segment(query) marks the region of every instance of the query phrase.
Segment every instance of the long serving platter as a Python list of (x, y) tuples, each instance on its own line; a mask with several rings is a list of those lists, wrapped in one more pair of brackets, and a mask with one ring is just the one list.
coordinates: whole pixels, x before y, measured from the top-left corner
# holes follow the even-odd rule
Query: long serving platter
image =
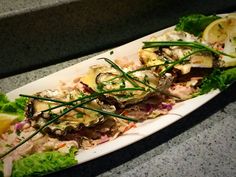
[[(79, 164), (83, 163), (102, 156), (127, 146), (144, 138), (172, 124), (177, 121), (206, 103), (220, 93), (218, 89), (207, 94), (190, 99), (176, 104), (173, 108), (167, 115), (159, 116), (158, 118), (154, 119), (147, 120), (141, 123), (137, 123), (137, 127), (129, 130), (121, 136), (113, 140), (99, 145), (95, 147), (88, 150), (79, 150), (76, 156)], [(159, 35), (165, 32), (165, 31), (173, 29), (175, 27), (171, 27), (166, 29), (156, 32), (139, 39), (116, 48), (111, 50), (69, 67), (35, 81), (23, 86), (6, 94), (11, 99), (19, 97), (19, 94), (32, 94), (43, 90), (57, 88), (60, 82), (60, 81), (67, 82), (71, 81), (77, 77), (85, 74), (90, 66), (101, 63), (105, 62), (101, 60), (96, 60), (99, 58), (104, 57), (108, 58), (112, 60), (119, 58), (138, 59), (138, 50), (142, 47), (143, 43), (141, 42), (149, 40), (151, 36), (155, 35)]]

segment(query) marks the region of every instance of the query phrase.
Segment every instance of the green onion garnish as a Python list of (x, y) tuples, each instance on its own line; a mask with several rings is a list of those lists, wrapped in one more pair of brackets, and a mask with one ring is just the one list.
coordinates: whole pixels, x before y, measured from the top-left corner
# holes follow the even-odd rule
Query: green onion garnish
[(197, 42), (180, 41), (147, 41), (143, 42), (144, 44), (143, 49), (147, 48), (164, 47), (169, 46), (167, 47), (172, 46), (178, 46), (189, 47), (199, 49), (204, 49), (213, 53), (217, 55), (223, 55), (228, 56), (232, 58), (235, 58), (235, 56), (227, 54), (223, 52), (216, 50), (201, 43)]
[(100, 58), (98, 59), (103, 59), (104, 60), (112, 66), (112, 67), (120, 72), (121, 72), (122, 76), (128, 81), (135, 87), (139, 87), (139, 85), (135, 82), (134, 82), (130, 76), (130, 75), (125, 72), (117, 65), (112, 61), (110, 59), (106, 58)]

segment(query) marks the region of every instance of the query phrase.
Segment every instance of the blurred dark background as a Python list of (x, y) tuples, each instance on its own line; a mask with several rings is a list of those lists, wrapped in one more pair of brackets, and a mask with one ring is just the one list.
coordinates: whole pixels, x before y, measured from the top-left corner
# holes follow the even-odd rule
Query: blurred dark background
[(0, 17), (0, 78), (64, 61), (117, 46), (172, 25), (176, 23), (181, 16), (193, 13), (214, 14), (232, 12), (236, 10), (236, 1), (232, 0), (201, 0), (203, 1), (189, 0), (121, 0), (117, 1), (113, 0), (80, 0), (55, 6), (45, 7), (37, 10), (33, 10), (10, 16)]

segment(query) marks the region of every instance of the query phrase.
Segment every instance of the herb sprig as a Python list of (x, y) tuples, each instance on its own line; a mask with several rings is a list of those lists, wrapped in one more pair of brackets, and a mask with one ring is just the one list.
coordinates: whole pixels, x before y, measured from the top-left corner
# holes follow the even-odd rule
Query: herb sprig
[(32, 95), (20, 94), (20, 96), (25, 97), (32, 98), (40, 100), (48, 101), (57, 103), (61, 103), (61, 104), (47, 109), (42, 111), (43, 112), (51, 111), (51, 110), (64, 106), (69, 105), (73, 105), (77, 102), (87, 100), (85, 99), (89, 99), (88, 102), (93, 100), (94, 99), (95, 99), (102, 95), (109, 93), (113, 93), (123, 91), (135, 91), (139, 90), (141, 91), (145, 91), (145, 89), (140, 87), (133, 87), (129, 88), (123, 88), (111, 90), (106, 90), (99, 92), (95, 92), (89, 95), (84, 96), (74, 100), (67, 102), (59, 100), (37, 96)]
[(99, 59), (103, 59), (107, 62), (113, 66), (114, 66), (115, 69), (120, 70), (122, 71), (122, 75), (120, 75), (116, 76), (109, 80), (107, 81), (110, 81), (116, 78), (118, 78), (124, 76), (126, 78), (128, 78), (133, 82), (139, 87), (141, 87), (135, 82), (137, 82), (145, 86), (154, 91), (164, 94), (165, 95), (172, 96), (174, 95), (170, 95), (170, 94), (163, 91), (157, 88), (153, 87), (150, 85), (130, 75), (130, 74), (140, 71), (145, 70), (149, 70), (154, 67), (162, 65), (163, 64), (152, 66), (140, 68), (139, 69), (127, 72), (124, 72), (121, 68), (117, 67), (119, 68), (116, 67), (117, 65), (109, 59), (107, 58), (101, 58)]
[(221, 51), (217, 50), (216, 50), (201, 43), (197, 42), (180, 41), (145, 41), (144, 44), (143, 49), (147, 48), (164, 47), (169, 46), (167, 47), (174, 46), (178, 46), (189, 47), (197, 49), (204, 49), (217, 55), (224, 55), (233, 58), (235, 58), (236, 56), (230, 55)]
[(99, 58), (98, 60), (102, 59), (106, 61), (108, 63), (115, 69), (121, 73), (124, 78), (128, 81), (135, 87), (139, 87), (139, 85), (135, 82), (133, 81), (131, 76), (125, 72), (116, 64), (114, 62), (107, 58)]
[(172, 62), (162, 71), (157, 75), (161, 76), (163, 75), (170, 70), (175, 66), (178, 64), (182, 64), (183, 62), (188, 61), (190, 56), (194, 54), (202, 52), (207, 51), (206, 49), (198, 49), (200, 50), (196, 50), (187, 54), (178, 60)]

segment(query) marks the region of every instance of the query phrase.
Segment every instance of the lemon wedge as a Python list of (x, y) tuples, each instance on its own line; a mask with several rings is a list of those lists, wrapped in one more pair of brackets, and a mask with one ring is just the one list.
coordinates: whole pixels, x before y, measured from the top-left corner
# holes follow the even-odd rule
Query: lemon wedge
[(202, 36), (205, 41), (209, 43), (214, 43), (218, 42), (220, 43), (224, 43), (227, 38), (229, 37), (229, 33), (236, 31), (236, 13), (234, 14), (230, 14), (230, 15), (216, 20), (209, 24), (204, 31)]
[(9, 114), (5, 113), (0, 113), (0, 135), (9, 129), (10, 125), (16, 120), (18, 116), (16, 115)]
[(223, 52), (228, 54), (232, 56), (235, 56), (233, 57), (225, 56), (225, 55), (220, 58), (220, 67), (229, 67), (236, 66), (236, 30), (235, 32), (231, 32), (228, 37), (225, 41), (224, 49)]

